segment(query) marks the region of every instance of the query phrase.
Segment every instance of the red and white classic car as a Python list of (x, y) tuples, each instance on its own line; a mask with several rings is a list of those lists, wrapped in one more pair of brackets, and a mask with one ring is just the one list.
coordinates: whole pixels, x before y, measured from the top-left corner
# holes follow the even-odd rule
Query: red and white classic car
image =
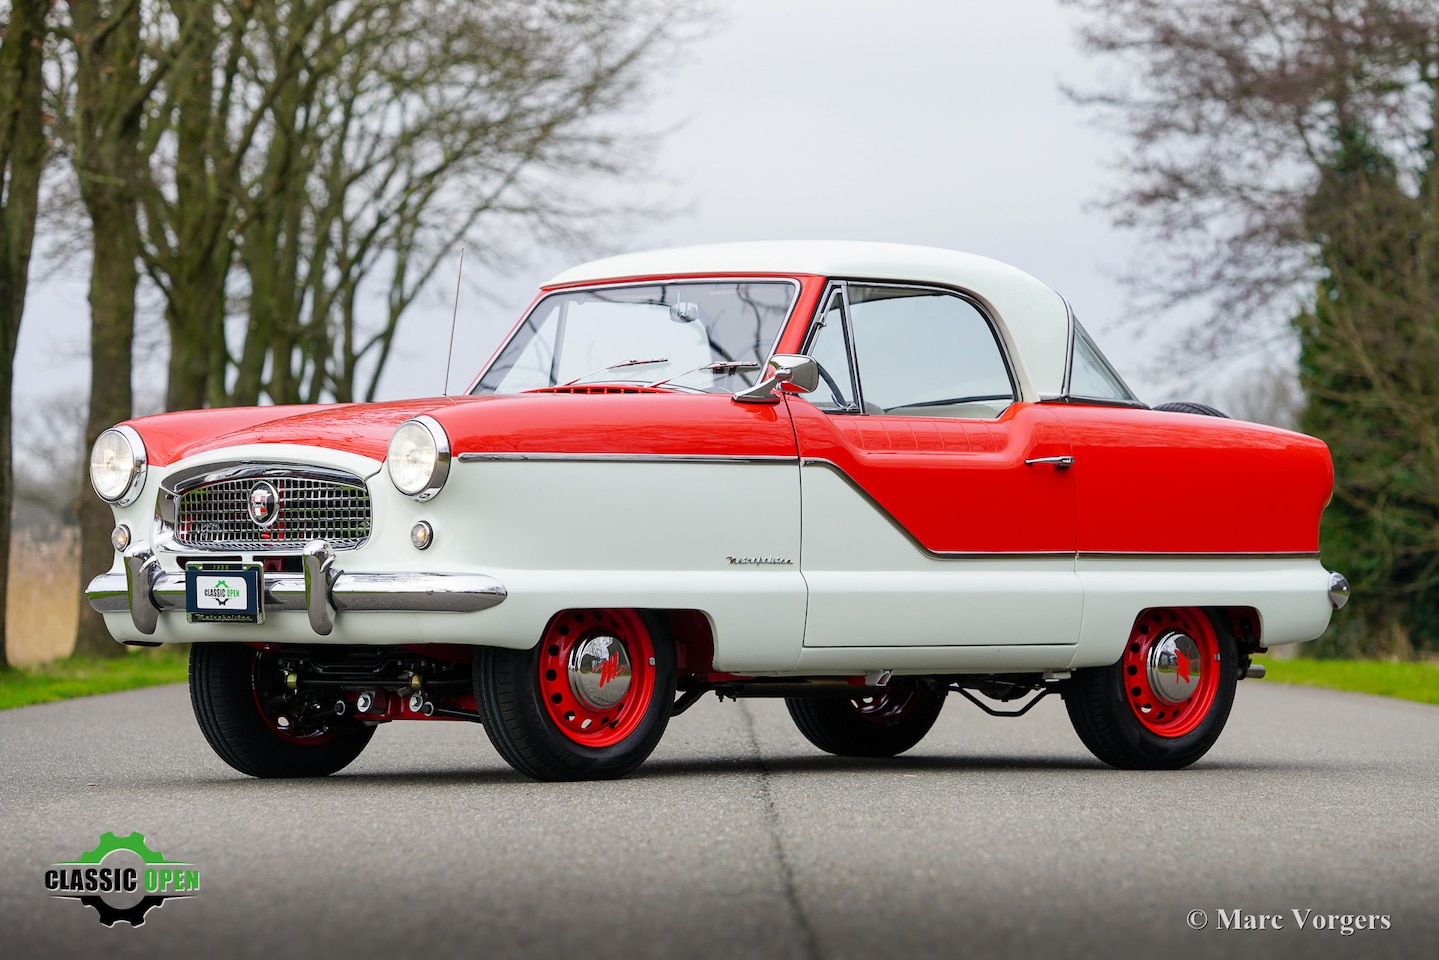
[(1319, 522), (1333, 483), (1325, 444), (1292, 432), (1231, 420), (1198, 404), (1151, 409), (1134, 397), (1057, 294), (1024, 273), (988, 259), (931, 248), (859, 243), (748, 243), (631, 254), (579, 266), (553, 279), (463, 396), (386, 403), (184, 411), (129, 421), (101, 435), (92, 454), (92, 484), (115, 509), (115, 564), (87, 593), (121, 643), (191, 642), (192, 705), (208, 742), (235, 769), (260, 777), (329, 775), (356, 758), (381, 723), (398, 720), (476, 720), (515, 769), (543, 780), (620, 777), (654, 749), (669, 720), (707, 694), (784, 697), (799, 729), (817, 748), (845, 756), (894, 756), (921, 741), (951, 692), (1015, 716), (1052, 691), (1062, 695), (1079, 738), (1103, 762), (1125, 768), (1181, 768), (1214, 744), (1255, 651), (1318, 637), (1349, 586), (1319, 562)]

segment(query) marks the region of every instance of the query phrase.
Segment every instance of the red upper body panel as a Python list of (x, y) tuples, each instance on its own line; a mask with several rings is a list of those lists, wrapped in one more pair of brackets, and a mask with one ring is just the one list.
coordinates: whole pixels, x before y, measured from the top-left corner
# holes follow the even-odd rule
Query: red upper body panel
[(1207, 416), (1099, 406), (1059, 405), (1052, 407), (1064, 425), (1075, 459), (1072, 470), (1077, 486), (1077, 539), (1080, 552), (1111, 553), (1318, 553), (1320, 516), (1333, 490), (1333, 469), (1327, 446), (1315, 438), (1261, 425)]
[[(311, 445), (383, 459), (394, 428), (411, 417), (427, 413), (444, 425), (453, 453), (601, 454), (642, 456), (801, 457), (839, 471), (926, 550), (938, 553), (1312, 553), (1318, 550), (1318, 519), (1332, 489), (1332, 466), (1324, 443), (1295, 433), (1223, 419), (1118, 407), (1016, 403), (994, 420), (823, 413), (801, 397), (776, 404), (742, 404), (725, 395), (667, 392), (540, 392), (509, 396), (453, 397), (366, 404), (241, 408), (172, 413), (133, 421), (155, 466), (236, 445), (274, 443)], [(823, 277), (799, 276), (802, 291), (777, 346), (778, 352), (797, 352), (826, 282)], [(1074, 457), (1068, 470), (1024, 461), (1060, 456)]]
[(581, 394), (537, 392), (520, 395), (461, 399), (450, 408), (433, 414), (446, 429), (454, 452), (610, 454), (795, 457), (795, 441), (783, 405), (736, 404), (728, 395), (705, 395), (653, 392), (615, 394)]
[(1069, 455), (1069, 443), (1052, 410), (1033, 404), (1014, 404), (996, 420), (828, 414), (799, 399), (789, 401), (802, 458), (831, 463), (884, 509), (925, 549), (937, 553), (1058, 553), (1075, 551), (1075, 484), (1070, 472), (1047, 466), (1025, 466), (1025, 459)]

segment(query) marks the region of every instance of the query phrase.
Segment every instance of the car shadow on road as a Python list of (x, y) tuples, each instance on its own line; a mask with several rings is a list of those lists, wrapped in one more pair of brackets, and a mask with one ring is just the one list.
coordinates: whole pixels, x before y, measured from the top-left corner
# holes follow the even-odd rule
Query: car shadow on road
[[(1071, 756), (921, 756), (886, 758), (851, 758), (823, 755), (793, 755), (765, 757), (734, 757), (652, 758), (623, 780), (634, 781), (699, 778), (707, 776), (771, 776), (784, 774), (871, 773), (892, 775), (1029, 773), (1053, 771), (1095, 773), (1121, 780), (1169, 776), (1191, 778), (1239, 772), (1263, 773), (1360, 774), (1363, 765), (1273, 760), (1206, 760), (1179, 771), (1130, 771), (1114, 769), (1095, 760)], [(412, 790), (418, 787), (532, 786), (536, 782), (510, 769), (466, 767), (448, 769), (396, 767), (382, 770), (346, 771), (311, 781), (259, 780), (239, 775), (151, 778), (135, 781), (130, 786), (161, 790), (183, 789), (221, 794), (251, 790), (261, 784), (323, 782), (330, 791)]]
[(831, 772), (904, 774), (1081, 771), (1122, 777), (1143, 776), (1202, 776), (1209, 773), (1257, 772), (1298, 772), (1327, 773), (1340, 769), (1352, 771), (1354, 767), (1328, 763), (1254, 760), (1206, 760), (1180, 771), (1130, 771), (1114, 769), (1096, 760), (1084, 757), (1035, 755), (1013, 756), (903, 756), (892, 758), (852, 758), (832, 756), (791, 755), (787, 756), (719, 760), (711, 758), (676, 758), (650, 759), (631, 778), (673, 777), (712, 773), (815, 774)]

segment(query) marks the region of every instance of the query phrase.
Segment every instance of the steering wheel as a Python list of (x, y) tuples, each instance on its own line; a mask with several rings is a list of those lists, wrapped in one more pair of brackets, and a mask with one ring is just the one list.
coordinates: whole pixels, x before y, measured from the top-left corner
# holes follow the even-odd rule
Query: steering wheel
[(852, 405), (848, 402), (844, 400), (842, 392), (834, 379), (824, 366), (816, 361), (816, 366), (820, 376), (831, 391), (835, 404), (843, 409), (850, 409)]

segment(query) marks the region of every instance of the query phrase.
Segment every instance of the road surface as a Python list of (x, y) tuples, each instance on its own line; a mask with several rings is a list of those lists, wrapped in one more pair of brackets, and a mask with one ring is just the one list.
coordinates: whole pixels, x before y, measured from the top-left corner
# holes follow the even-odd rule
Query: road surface
[[(513, 773), (496, 755), (479, 727), (463, 723), (395, 723), (379, 730), (366, 755), (341, 774), (323, 781), (256, 781), (232, 773), (201, 740), (183, 687), (163, 687), (0, 713), (0, 949), (6, 957), (383, 958), (476, 957), (662, 958), (743, 957), (854, 958), (1126, 956), (1433, 957), (1439, 943), (1439, 707), (1246, 681), (1219, 745), (1193, 769), (1169, 773), (1116, 772), (1093, 761), (1072, 733), (1057, 697), (1018, 720), (994, 720), (952, 696), (933, 733), (909, 755), (887, 762), (836, 760), (803, 742), (780, 701), (704, 702), (674, 721), (655, 755), (630, 779), (606, 784), (536, 784)], [(202, 878), (197, 895), (152, 910), (142, 928), (100, 926), (95, 909), (45, 894), (44, 870), (92, 848), (103, 832), (139, 832), (168, 859), (194, 863)], [(1387, 917), (1388, 930), (1315, 930), (1313, 917)], [(1283, 929), (1239, 929), (1261, 916), (1280, 916)]]

